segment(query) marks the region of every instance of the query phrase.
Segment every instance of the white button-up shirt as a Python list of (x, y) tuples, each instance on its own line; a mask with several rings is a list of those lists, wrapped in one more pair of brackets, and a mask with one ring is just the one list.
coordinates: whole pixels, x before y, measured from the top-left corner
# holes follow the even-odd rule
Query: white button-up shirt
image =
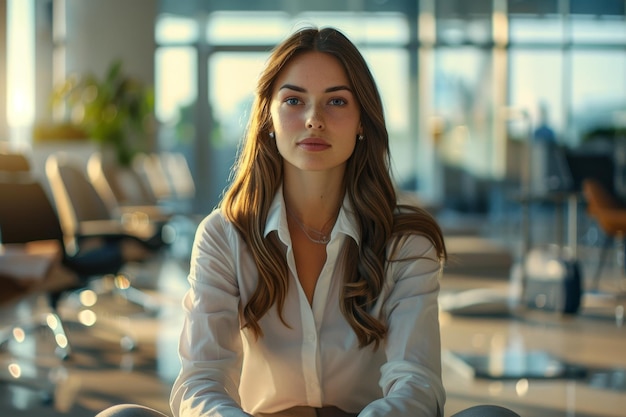
[(316, 286), (311, 306), (298, 280), (282, 191), (276, 195), (267, 218), (265, 234), (276, 232), (284, 246), (290, 275), (283, 315), (289, 327), (282, 323), (274, 305), (259, 322), (264, 335), (257, 339), (250, 329), (241, 330), (239, 309), (246, 304), (256, 288), (258, 275), (250, 250), (233, 225), (217, 210), (204, 219), (197, 230), (188, 278), (190, 287), (183, 300), (185, 318), (179, 345), (182, 368), (172, 390), (171, 404), (174, 417), (243, 416), (248, 414), (277, 412), (295, 406), (335, 406), (364, 417), (387, 416), (433, 417), (442, 412), (445, 396), (441, 378), (441, 362), (437, 299), (441, 267), (432, 244), (425, 237), (413, 235), (404, 241), (394, 259), (407, 259), (387, 264), (383, 291), (372, 312), (376, 318), (381, 314), (389, 332), (377, 351), (371, 344), (360, 350), (356, 335), (340, 311), (340, 297), (345, 264), (342, 249), (348, 239), (360, 240), (349, 202), (345, 199), (327, 246), (327, 257)]

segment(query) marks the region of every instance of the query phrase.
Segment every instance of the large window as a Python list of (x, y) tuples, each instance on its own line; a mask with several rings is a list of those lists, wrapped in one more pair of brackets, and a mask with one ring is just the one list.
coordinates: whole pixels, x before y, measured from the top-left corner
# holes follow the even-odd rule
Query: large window
[(193, 116), (193, 106), (197, 98), (197, 55), (195, 49), (188, 47), (164, 47), (157, 50), (155, 59), (156, 67), (155, 79), (157, 95), (155, 108), (156, 116), (161, 125), (159, 134), (160, 148), (169, 149), (192, 144), (195, 139), (195, 132)]
[(211, 140), (216, 147), (222, 147), (227, 146), (236, 147), (243, 136), (248, 121), (257, 79), (268, 56), (268, 53), (243, 52), (219, 52), (211, 55), (209, 65), (209, 100), (216, 126), (213, 131), (213, 136)]
[(390, 149), (393, 173), (399, 186), (404, 188), (411, 187), (415, 174), (415, 136), (411, 131), (410, 117), (411, 101), (410, 92), (406, 87), (409, 83), (409, 54), (405, 49), (397, 48), (364, 48), (362, 51), (376, 81), (383, 101), (385, 117), (390, 138)]
[(212, 192), (212, 202), (217, 201), (248, 120), (255, 80), (271, 48), (296, 28), (308, 25), (339, 27), (361, 48), (379, 86), (389, 130), (393, 169), (398, 185), (415, 189), (437, 204), (448, 179), (440, 173), (443, 165), (491, 182), (509, 175), (521, 141), (509, 140), (526, 136), (528, 131), (517, 134), (505, 112), (513, 110), (525, 115), (526, 123), (522, 130), (545, 122), (555, 131), (558, 141), (567, 146), (578, 146), (592, 127), (626, 125), (626, 74), (624, 3), (619, 1), (537, 0), (436, 0), (421, 0), (415, 4), (407, 2), (358, 2), (359, 8), (350, 11), (350, 4), (335, 5), (338, 10), (308, 11), (304, 3), (292, 2), (286, 10), (263, 10), (264, 2), (255, 3), (256, 10), (210, 10), (211, 6), (193, 18), (162, 16), (157, 25), (157, 110), (165, 132), (160, 141), (165, 146), (187, 144), (195, 160), (208, 161), (211, 167), (197, 173), (220, 183)]
[(199, 27), (195, 19), (165, 15), (157, 21), (155, 28), (155, 38), (160, 47), (156, 49), (155, 64), (155, 88), (156, 92), (155, 113), (161, 127), (159, 131), (159, 147), (163, 149), (181, 148), (190, 147), (195, 140), (195, 132), (194, 105), (198, 96), (197, 72), (198, 68), (198, 51), (193, 45), (199, 40)]
[[(569, 147), (579, 147), (593, 129), (609, 130), (619, 124), (619, 115), (626, 104), (626, 57), (623, 52), (626, 45), (626, 25), (624, 21), (624, 2), (609, 1), (587, 2), (574, 0), (565, 2), (552, 0), (539, 3), (528, 0), (509, 2), (510, 11), (509, 82), (509, 105), (528, 111), (535, 126), (547, 122), (556, 132), (559, 143)], [(535, 2), (541, 9), (535, 8)]]
[(211, 178), (212, 185), (206, 205), (214, 205), (227, 182), (237, 149), (245, 131), (257, 79), (271, 49), (295, 28), (309, 25), (338, 27), (359, 45), (377, 81), (383, 101), (390, 137), (393, 169), (399, 184), (407, 184), (414, 175), (415, 136), (410, 133), (411, 91), (406, 88), (409, 83), (409, 27), (406, 17), (399, 13), (373, 13), (353, 12), (315, 13), (307, 12), (291, 15), (284, 12), (217, 11), (209, 14), (203, 21), (166, 15), (160, 18), (156, 30), (156, 38), (159, 45), (156, 62), (157, 115), (161, 125), (160, 146), (186, 148), (192, 165), (197, 167), (197, 176)]
[(618, 121), (617, 117), (626, 107), (626, 56), (622, 51), (602, 50), (574, 50), (572, 59), (571, 108), (572, 114), (572, 133), (577, 139), (577, 143), (583, 140), (590, 131), (600, 128), (615, 126)]
[(444, 127), (445, 133), (440, 144), (440, 154), (447, 164), (464, 167), (469, 171), (481, 176), (490, 176), (491, 165), (487, 162), (491, 156), (492, 140), (490, 117), (492, 104), (492, 63), (490, 50), (472, 47), (453, 47), (440, 49), (436, 52), (435, 77), (435, 110)]
[(544, 49), (523, 49), (519, 48), (510, 50), (509, 89), (509, 104), (514, 109), (528, 112), (534, 125), (547, 124), (562, 138), (566, 130), (566, 125), (563, 101), (563, 55), (560, 50)]
[(576, 15), (571, 18), (572, 40), (574, 43), (608, 45), (623, 45), (626, 41), (626, 26), (623, 15), (611, 16), (601, 16), (588, 14), (590, 15)]

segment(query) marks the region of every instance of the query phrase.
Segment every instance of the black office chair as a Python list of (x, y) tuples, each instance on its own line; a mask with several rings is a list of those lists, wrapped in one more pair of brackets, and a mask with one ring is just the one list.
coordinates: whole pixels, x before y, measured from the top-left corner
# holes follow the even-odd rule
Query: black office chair
[[(81, 240), (90, 239), (94, 235), (120, 242), (133, 250), (131, 254), (138, 257), (142, 268), (135, 268), (135, 273), (131, 272), (131, 265), (125, 269), (125, 276), (132, 277), (134, 282), (138, 282), (149, 263), (157, 264), (163, 260), (176, 234), (172, 227), (165, 221), (155, 221), (143, 212), (114, 213), (98, 193), (94, 185), (89, 179), (82, 162), (76, 157), (67, 153), (59, 152), (48, 156), (45, 166), (46, 176), (49, 182), (53, 199), (65, 238), (67, 247), (81, 246)], [(153, 297), (131, 285), (128, 280), (127, 298), (132, 296), (131, 301), (147, 311), (158, 311), (157, 302)], [(149, 274), (143, 277), (149, 279)]]
[[(3, 244), (22, 243), (29, 243), (30, 239), (26, 240), (16, 236), (16, 231), (19, 235), (21, 227), (25, 236), (33, 235), (33, 229), (37, 228), (36, 234), (42, 237), (31, 241), (57, 240), (60, 235), (56, 234), (52, 228), (43, 225), (47, 220), (45, 216), (37, 217), (37, 221), (23, 223), (19, 221), (21, 216), (20, 212), (28, 216), (28, 212), (21, 211), (21, 208), (14, 208), (13, 202), (22, 198), (21, 192), (15, 195), (15, 199), (10, 197), (15, 190), (11, 183), (7, 183), (0, 181), (0, 194), (4, 197), (0, 199), (0, 234)], [(60, 339), (54, 338), (56, 344), (55, 351), (62, 358), (68, 357), (71, 349), (69, 345), (65, 343), (67, 339), (63, 325), (56, 327), (51, 330), (60, 332)], [(50, 319), (62, 323), (56, 311), (56, 303), (58, 300), (58, 293), (50, 293), (49, 297), (52, 308)], [(46, 316), (42, 317), (34, 317), (32, 323), (26, 324), (31, 327), (38, 327), (46, 321)], [(14, 331), (7, 331), (0, 339), (0, 345), (9, 342)]]
[[(138, 299), (137, 292), (120, 271), (129, 260), (123, 237), (110, 235), (82, 237), (77, 238), (78, 245), (71, 251), (66, 250), (63, 232), (56, 213), (41, 183), (35, 180), (12, 181), (0, 181), (0, 193), (3, 197), (0, 201), (0, 228), (3, 244), (17, 244), (48, 240), (58, 241), (63, 250), (62, 265), (77, 277), (77, 284), (48, 294), (52, 314), (56, 314), (62, 294), (86, 288), (96, 288), (96, 292), (120, 294), (131, 301)], [(133, 350), (136, 345), (135, 338), (125, 329), (113, 329), (118, 334), (121, 347), (126, 350)], [(69, 344), (65, 344), (57, 349), (61, 357), (67, 357), (71, 350)], [(62, 320), (57, 314), (56, 319)]]
[[(37, 180), (16, 182), (0, 182), (0, 195), (7, 196), (0, 203), (0, 227), (3, 243), (25, 243), (44, 240), (56, 240), (63, 244), (63, 233), (56, 213), (43, 187)], [(119, 272), (124, 263), (119, 239), (115, 239), (105, 236), (101, 245), (94, 249), (84, 251), (79, 247), (71, 254), (64, 250), (62, 264), (84, 279), (94, 276)], [(89, 236), (93, 239), (101, 239), (97, 236)]]
[[(133, 350), (137, 345), (136, 338), (131, 330), (118, 325), (114, 320), (106, 320), (94, 311), (107, 309), (107, 316), (116, 317), (110, 306), (123, 308), (127, 303), (104, 304), (102, 308), (97, 306), (96, 299), (103, 299), (106, 293), (127, 299), (125, 295), (134, 289), (127, 285), (128, 280), (119, 273), (125, 262), (124, 250), (119, 241), (100, 239), (96, 245), (89, 241), (90, 248), (79, 247), (72, 253), (65, 251), (62, 231), (55, 211), (42, 185), (34, 180), (22, 179), (18, 181), (0, 181), (0, 231), (3, 244), (30, 244), (42, 241), (56, 241), (61, 251), (61, 263), (53, 268), (51, 276), (47, 276), (35, 292), (26, 291), (14, 301), (16, 308), (22, 301), (31, 303), (32, 315), (5, 324), (0, 331), (0, 343), (14, 359), (10, 369), (0, 369), (0, 379), (38, 392), (44, 402), (52, 401), (57, 385), (47, 376), (63, 366), (45, 357), (52, 352), (61, 360), (69, 358), (73, 349), (72, 334), (68, 332), (69, 324), (73, 323), (72, 329), (92, 329), (87, 334), (108, 340), (117, 339), (122, 349), (126, 351)], [(86, 293), (91, 293), (93, 304), (83, 305), (79, 302), (72, 304), (70, 299), (81, 300)], [(37, 353), (32, 357), (22, 348), (22, 344), (29, 340)], [(43, 296), (47, 298), (48, 308), (42, 309), (37, 302)], [(59, 304), (62, 294), (67, 294), (67, 303)], [(1, 285), (8, 283), (10, 278), (3, 278)]]

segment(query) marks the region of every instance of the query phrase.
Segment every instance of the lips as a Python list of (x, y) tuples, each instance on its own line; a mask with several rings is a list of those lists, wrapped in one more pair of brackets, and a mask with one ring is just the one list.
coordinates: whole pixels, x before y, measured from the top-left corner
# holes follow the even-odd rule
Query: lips
[(330, 148), (330, 144), (324, 140), (319, 138), (307, 138), (297, 143), (297, 146), (304, 150), (313, 151), (321, 151)]

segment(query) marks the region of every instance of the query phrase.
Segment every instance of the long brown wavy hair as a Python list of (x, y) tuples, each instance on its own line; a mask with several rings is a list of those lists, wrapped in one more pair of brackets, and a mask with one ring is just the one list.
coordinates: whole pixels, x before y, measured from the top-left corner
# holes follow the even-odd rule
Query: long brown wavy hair
[(347, 259), (341, 301), (341, 310), (357, 336), (361, 347), (374, 343), (377, 347), (386, 334), (386, 325), (380, 318), (371, 316), (370, 311), (382, 290), (386, 262), (392, 261), (386, 257), (386, 251), (393, 238), (408, 234), (420, 234), (429, 239), (435, 247), (438, 261), (446, 259), (446, 250), (441, 230), (435, 220), (423, 209), (398, 205), (390, 171), (389, 144), (381, 100), (373, 77), (363, 57), (354, 44), (335, 28), (305, 28), (296, 32), (274, 49), (258, 81), (255, 98), (244, 142), (239, 150), (233, 173), (233, 180), (221, 203), (222, 212), (236, 227), (249, 247), (258, 269), (259, 279), (255, 292), (242, 310), (244, 328), (250, 328), (258, 337), (263, 335), (258, 321), (275, 304), (282, 321), (286, 324), (282, 314), (289, 281), (287, 264), (276, 232), (264, 237), (264, 228), (271, 203), (283, 180), (283, 162), (274, 140), (268, 138), (272, 127), (270, 108), (275, 81), (283, 68), (295, 56), (304, 52), (317, 51), (332, 55), (343, 65), (360, 108), (362, 129), (365, 140), (359, 141), (347, 163), (344, 181), (347, 196), (352, 204), (361, 236), (360, 244), (350, 241), (345, 251)]

